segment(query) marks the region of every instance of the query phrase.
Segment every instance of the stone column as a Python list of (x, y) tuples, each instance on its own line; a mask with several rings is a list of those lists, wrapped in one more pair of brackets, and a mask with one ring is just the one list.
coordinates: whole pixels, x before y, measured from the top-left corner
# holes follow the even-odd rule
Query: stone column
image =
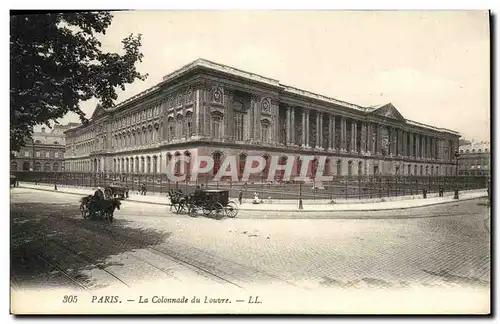
[(225, 112), (224, 119), (224, 138), (227, 140), (233, 140), (234, 138), (234, 116), (232, 104), (233, 102), (233, 94), (231, 90), (224, 89), (224, 94), (225, 98), (224, 103), (224, 108)]
[(335, 141), (336, 139), (336, 132), (335, 115), (330, 115), (331, 130), (330, 134), (331, 142), (331, 149), (336, 151), (338, 148), (336, 145)]
[(375, 144), (374, 135), (375, 125), (371, 122), (369, 122), (368, 125), (368, 133), (367, 137), (368, 143), (368, 152), (371, 154), (375, 154), (376, 150), (375, 149)]
[(426, 139), (425, 135), (421, 135), (421, 144), (420, 142), (421, 148), (421, 158), (424, 159), (426, 158)]
[(306, 144), (306, 148), (310, 148), (312, 143), (310, 143), (310, 112), (307, 108), (305, 111), (306, 124), (305, 122), (306, 127), (306, 131), (305, 133), (306, 137), (305, 144)]
[(260, 96), (256, 95), (252, 95), (252, 107), (254, 114), (254, 130), (253, 137), (254, 141), (261, 142), (262, 142), (261, 125), (260, 119), (261, 115), (261, 100)]
[[(199, 137), (202, 132), (201, 125), (201, 112), (200, 107), (201, 109), (200, 97), (201, 99), (200, 92), (202, 90), (196, 89), (194, 92), (194, 105), (193, 126), (194, 134), (195, 138)], [(165, 116), (166, 115), (166, 111), (164, 112), (163, 121), (163, 132), (165, 132), (165, 127), (167, 120)], [(162, 134), (162, 139), (166, 138), (166, 134)]]
[(306, 147), (306, 141), (307, 137), (306, 136), (307, 132), (306, 121), (307, 123), (306, 116), (306, 112), (304, 108), (302, 110), (302, 132), (301, 147)]
[(392, 156), (397, 156), (397, 129), (393, 127), (391, 129), (391, 141), (392, 151), (391, 149)]
[(393, 156), (394, 150), (394, 130), (392, 127), (388, 126), (388, 136), (389, 140), (388, 151), (390, 152), (388, 152), (390, 156)]
[(254, 140), (255, 130), (255, 116), (254, 97), (252, 94), (251, 98), (250, 105), (247, 116), (248, 114), (247, 121), (248, 119), (247, 128), (247, 138), (250, 142)]
[(291, 135), (291, 139), (290, 141), (292, 145), (294, 145), (296, 144), (295, 123), (295, 109), (294, 107), (290, 107), (290, 116), (291, 120), (290, 124), (290, 128), (288, 131)]
[(417, 159), (421, 159), (422, 155), (421, 154), (421, 138), (420, 134), (416, 134), (416, 157)]
[(402, 138), (402, 147), (401, 145), (402, 156), (406, 157), (407, 155), (407, 132), (403, 130), (402, 130), (401, 134)]
[(321, 120), (322, 115), (320, 112), (316, 112), (316, 140), (314, 144), (314, 146), (316, 149), (321, 147), (322, 139), (321, 140), (322, 132)]
[(428, 157), (427, 147), (428, 145), (428, 139), (426, 135), (423, 135), (422, 137), (423, 145), (422, 150), (423, 148), (423, 156), (426, 160)]
[(430, 156), (429, 154), (430, 159), (434, 159), (435, 151), (434, 146), (435, 144), (434, 137), (430, 136), (432, 137), (429, 137), (430, 141)]
[(414, 134), (411, 132), (409, 132), (409, 157), (413, 158), (414, 156)]
[(320, 145), (320, 149), (324, 149), (324, 138), (326, 134), (323, 133), (324, 127), (324, 114), (322, 113), (320, 113), (320, 140), (319, 138)]
[(439, 155), (440, 149), (440, 147), (439, 142), (440, 144), (439, 138), (435, 138), (435, 157), (434, 157), (436, 160), (439, 159), (440, 153)]
[(402, 156), (402, 141), (403, 137), (402, 135), (402, 131), (399, 127), (397, 130), (397, 156)]
[(345, 117), (341, 116), (340, 119), (340, 152), (344, 153), (346, 150), (346, 121)]
[(328, 117), (328, 146), (327, 150), (330, 151), (333, 149), (334, 145), (332, 141), (332, 140), (334, 137), (333, 135), (332, 137), (334, 127), (333, 120), (333, 115), (329, 114)]
[(292, 144), (291, 133), (292, 126), (291, 121), (291, 108), (292, 107), (288, 106), (286, 108), (286, 127), (285, 125), (286, 131), (286, 137), (285, 142), (287, 146), (290, 145), (291, 142)]
[(367, 123), (363, 122), (361, 124), (361, 146), (360, 150), (361, 154), (365, 154), (365, 153), (367, 150), (366, 143), (367, 145), (366, 136), (366, 124)]
[(401, 156), (401, 138), (402, 140), (401, 133), (401, 129), (397, 128), (396, 129), (396, 134), (395, 132), (396, 142), (396, 156)]
[(401, 142), (400, 137), (400, 130), (399, 128), (395, 128), (395, 140), (396, 138), (395, 147), (395, 156), (400, 156), (400, 146)]
[(428, 158), (431, 159), (432, 159), (432, 137), (430, 136), (427, 137), (428, 145), (427, 144), (428, 148)]
[(427, 158), (427, 139), (425, 135), (422, 135), (421, 138), (421, 144), (422, 156), (420, 156), (424, 159)]
[(382, 132), (382, 126), (381, 124), (377, 124), (376, 126), (377, 128), (376, 143), (376, 152), (379, 156), (381, 154), (382, 140), (382, 136), (381, 138)]
[(357, 124), (355, 120), (352, 120), (351, 125), (351, 152), (356, 153), (357, 153), (358, 149), (357, 144)]

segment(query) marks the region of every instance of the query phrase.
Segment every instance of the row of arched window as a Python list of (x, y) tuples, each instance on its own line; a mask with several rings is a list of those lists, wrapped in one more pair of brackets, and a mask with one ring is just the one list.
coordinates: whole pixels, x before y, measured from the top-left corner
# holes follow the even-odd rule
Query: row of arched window
[[(60, 163), (56, 162), (52, 163), (48, 162), (43, 163), (41, 162), (36, 162), (35, 161), (33, 170), (36, 171), (44, 171), (48, 172), (52, 171), (54, 172), (63, 171), (64, 169), (62, 165)], [(19, 165), (16, 161), (12, 161), (11, 164), (11, 171), (19, 171), (19, 167), (22, 166), (22, 171), (29, 171), (31, 167), (30, 163), (26, 161), (21, 165)]]
[[(471, 150), (467, 149), (465, 151), (462, 149), (461, 148), (460, 153), (472, 153), (470, 152), (474, 153), (477, 151), (474, 149)], [(478, 149), (477, 152), (477, 153), (481, 153), (483, 152), (482, 149)], [(484, 152), (488, 152), (488, 149), (486, 148), (485, 147)]]

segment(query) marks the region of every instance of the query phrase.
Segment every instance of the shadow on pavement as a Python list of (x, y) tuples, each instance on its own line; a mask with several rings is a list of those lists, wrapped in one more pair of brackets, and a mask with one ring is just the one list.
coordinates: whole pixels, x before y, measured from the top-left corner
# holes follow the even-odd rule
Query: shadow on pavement
[(111, 225), (104, 221), (94, 221), (81, 219), (77, 204), (16, 203), (11, 205), (11, 249), (10, 261), (11, 279), (20, 288), (43, 288), (68, 287), (86, 289), (103, 288), (96, 284), (86, 272), (95, 269), (111, 280), (120, 280), (112, 277), (111, 271), (105, 269), (111, 266), (126, 266), (120, 262), (112, 261), (110, 257), (137, 249), (142, 249), (163, 243), (172, 233), (149, 229), (135, 228), (127, 226), (129, 221), (117, 218)]

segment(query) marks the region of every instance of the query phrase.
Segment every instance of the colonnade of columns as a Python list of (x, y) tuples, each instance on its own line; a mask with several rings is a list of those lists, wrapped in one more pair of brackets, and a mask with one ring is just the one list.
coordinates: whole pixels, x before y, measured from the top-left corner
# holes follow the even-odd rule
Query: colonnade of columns
[(160, 173), (161, 171), (162, 155), (145, 155), (143, 156), (124, 157), (118, 158), (113, 158), (112, 172), (117, 173)]
[[(438, 137), (421, 133), (409, 131), (400, 127), (369, 122), (334, 114), (315, 111), (309, 109), (287, 106), (285, 115), (286, 135), (280, 143), (289, 146), (296, 146), (302, 148), (312, 148), (334, 152), (349, 154), (372, 155), (379, 155), (427, 160), (436, 160), (441, 158)], [(311, 114), (316, 117), (311, 121)]]

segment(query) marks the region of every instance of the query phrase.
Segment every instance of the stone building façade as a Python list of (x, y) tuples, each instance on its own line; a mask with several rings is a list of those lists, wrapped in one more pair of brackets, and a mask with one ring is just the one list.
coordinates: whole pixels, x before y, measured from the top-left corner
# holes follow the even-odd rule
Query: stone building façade
[(478, 143), (471, 143), (459, 146), (459, 151), (458, 163), (459, 167), (458, 172), (459, 175), (481, 176), (490, 176), (491, 162), (490, 142), (480, 142)]
[[(274, 156), (297, 155), (326, 156), (325, 175), (455, 175), (455, 155), (460, 135), (456, 132), (423, 124), (405, 119), (391, 103), (370, 107), (363, 107), (284, 85), (275, 80), (204, 60), (199, 59), (164, 77), (163, 81), (151, 88), (107, 110), (97, 106), (89, 123), (66, 131), (65, 170), (73, 172), (160, 173), (166, 173), (168, 160), (175, 155), (185, 155), (192, 159), (198, 155), (214, 156), (215, 172), (225, 156), (236, 155), (241, 166), (248, 155)], [(308, 169), (309, 176), (315, 172), (316, 165), (313, 160)], [(300, 169), (300, 161), (296, 161), (292, 176)], [(179, 166), (175, 171), (183, 172), (185, 166)], [(286, 163), (284, 157), (280, 163)]]
[(18, 152), (12, 152), (10, 164), (10, 168), (12, 172), (19, 171), (49, 171), (53, 172), (64, 171), (65, 136), (63, 131), (79, 125), (75, 123), (70, 123), (66, 125), (54, 125), (51, 131), (47, 132), (44, 126), (38, 131), (33, 132), (32, 139), (28, 140), (25, 146), (21, 148)]

